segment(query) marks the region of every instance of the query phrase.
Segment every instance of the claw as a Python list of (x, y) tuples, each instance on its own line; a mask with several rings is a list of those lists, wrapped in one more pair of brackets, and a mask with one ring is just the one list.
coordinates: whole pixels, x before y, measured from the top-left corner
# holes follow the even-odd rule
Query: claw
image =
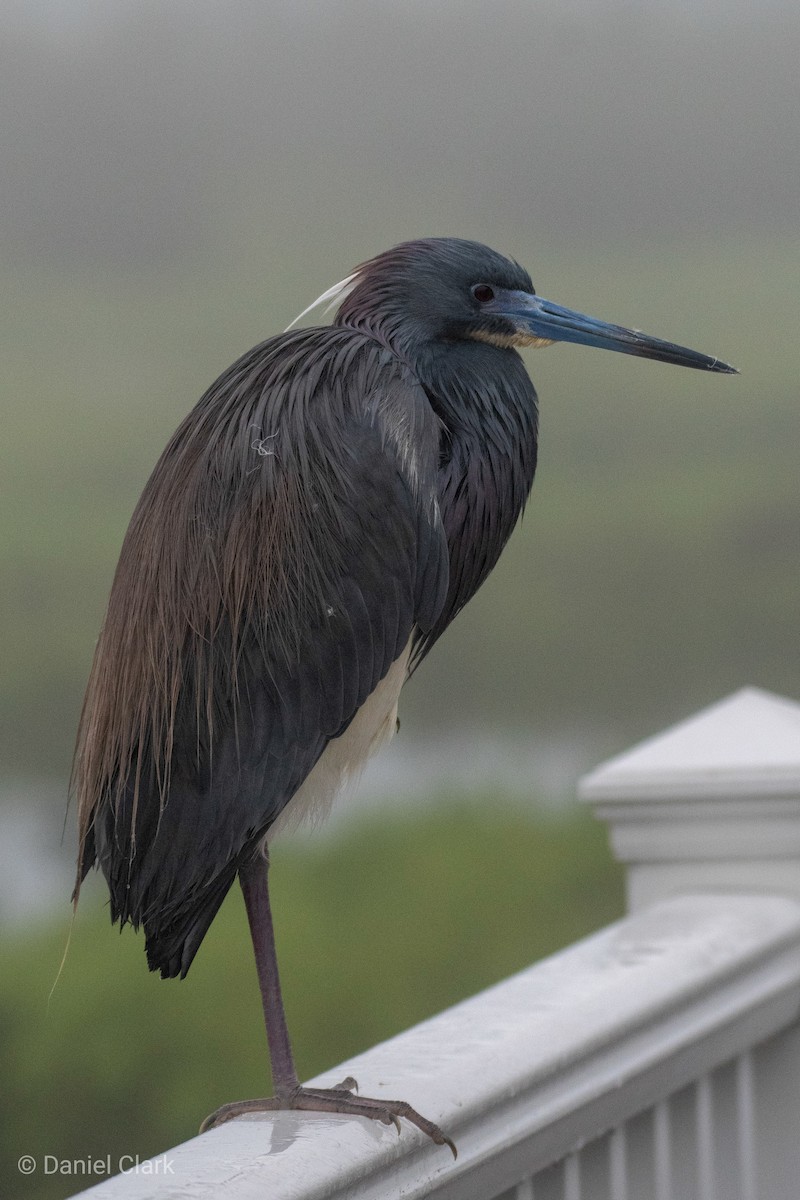
[(453, 1156), (454, 1160), (457, 1159), (458, 1155), (457, 1148), (455, 1144), (450, 1138), (445, 1135), (442, 1135), (442, 1142), (438, 1143), (445, 1145), (449, 1148)]
[(282, 1105), (276, 1098), (272, 1097), (235, 1102), (231, 1102), (220, 1107), (207, 1116), (199, 1128), (199, 1133), (202, 1134), (236, 1117), (250, 1112), (277, 1111)]
[(283, 1109), (328, 1112), (367, 1117), (387, 1125), (394, 1125), (399, 1136), (402, 1130), (400, 1117), (407, 1119), (436, 1144), (448, 1147), (456, 1159), (457, 1153), (455, 1143), (443, 1133), (441, 1129), (403, 1101), (381, 1100), (356, 1095), (357, 1083), (352, 1077), (347, 1077), (338, 1087), (330, 1089), (311, 1089), (300, 1087), (288, 1096), (283, 1098), (271, 1097), (229, 1103), (217, 1109), (205, 1119), (200, 1128), (201, 1134), (242, 1114), (263, 1111), (271, 1112)]

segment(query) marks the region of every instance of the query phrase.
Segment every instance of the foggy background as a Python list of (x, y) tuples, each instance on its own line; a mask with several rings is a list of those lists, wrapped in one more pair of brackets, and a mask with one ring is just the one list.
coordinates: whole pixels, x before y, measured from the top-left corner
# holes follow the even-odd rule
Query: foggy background
[[(179, 271), (247, 251), (264, 268), (264, 304), (279, 290), (290, 310), (296, 288), (357, 260), (377, 244), (435, 229), (475, 232), (534, 254), (580, 242), (646, 247), (658, 240), (797, 228), (797, 10), (792, 4), (651, 4), (480, 2), (331, 3), (95, 2), (5, 3), (3, 20), (3, 245), (17, 267)], [(295, 267), (277, 283), (272, 263)]]
[(3, 435), (2, 439), (0, 769), (6, 797), (32, 790), (44, 807), (62, 804), (81, 696), (120, 543), (133, 505), (167, 437), (208, 384), (237, 354), (276, 330), (354, 264), (402, 238), (446, 233), (483, 240), (523, 261), (542, 295), (716, 354), (741, 367), (741, 379), (721, 379), (578, 348), (559, 347), (527, 356), (541, 399), (541, 468), (527, 514), (495, 575), (403, 694), (404, 731), (385, 771), (400, 784), (422, 769), (444, 775), (476, 745), (474, 772), (491, 761), (544, 790), (571, 792), (579, 769), (747, 681), (797, 695), (798, 412), (796, 335), (800, 12), (795, 5), (477, 2), (245, 3), (28, 0), (4, 4), (0, 16)]
[[(152, 1153), (193, 1132), (203, 1108), (230, 1099), (259, 1055), (205, 1031), (232, 1072), (231, 1096), (203, 1091), (224, 1078), (194, 1065), (191, 1026), (253, 991), (238, 909), (180, 988), (148, 978), (138, 939), (112, 937), (106, 921), (82, 917), (51, 1020), (41, 1014), (64, 945), (75, 818), (60, 845), (72, 744), (94, 646), (126, 523), (160, 451), (185, 412), (233, 358), (275, 331), (362, 260), (404, 238), (446, 234), (482, 240), (524, 263), (541, 295), (599, 317), (635, 326), (737, 364), (740, 377), (717, 377), (572, 346), (525, 352), (541, 405), (540, 467), (529, 508), (494, 574), (403, 692), (401, 736), (338, 813), (428, 813), (442, 794), (470, 800), (461, 869), (460, 817), (441, 816), (442, 847), (428, 857), (374, 833), (355, 854), (340, 905), (360, 886), (382, 888), (388, 862), (419, 873), (404, 880), (391, 946), (428, 957), (378, 971), (398, 1012), (386, 1017), (365, 991), (361, 1018), (343, 1017), (330, 1043), (314, 1048), (336, 1002), (326, 899), (315, 915), (280, 905), (298, 970), (284, 968), (300, 1031), (301, 1066), (312, 1071), (546, 952), (531, 941), (502, 956), (531, 899), (498, 888), (541, 885), (557, 944), (616, 910), (618, 896), (580, 839), (538, 843), (517, 871), (505, 842), (491, 860), (497, 796), (514, 796), (530, 814), (567, 805), (581, 770), (747, 683), (800, 699), (797, 595), (800, 419), (797, 330), (800, 168), (800, 10), (795, 2), (582, 3), (511, 0), (268, 2), (182, 0), (6, 0), (0, 9), (0, 859), (0, 942), (9, 997), (0, 992), (0, 1051), (20, 1069), (4, 1093), (9, 1144), (22, 1153), (21, 1113), (70, 1151), (108, 1153), (114, 1129), (127, 1133), (123, 1149)], [(495, 894), (502, 914), (477, 948), (457, 931), (478, 931), (485, 902)], [(558, 927), (569, 907), (554, 892), (559, 862), (582, 917)], [(68, 1182), (37, 1180), (21, 1196), (67, 1194)], [(431, 878), (438, 886), (417, 918), (406, 909)], [(147, 1070), (148, 1052), (165, 1065), (156, 1097)], [(505, 817), (523, 859), (526, 829)], [(296, 884), (301, 898), (316, 878), (307, 863)], [(130, 948), (130, 973), (112, 955)], [(330, 1008), (306, 1013), (316, 995)], [(236, 996), (218, 1000), (228, 977)]]

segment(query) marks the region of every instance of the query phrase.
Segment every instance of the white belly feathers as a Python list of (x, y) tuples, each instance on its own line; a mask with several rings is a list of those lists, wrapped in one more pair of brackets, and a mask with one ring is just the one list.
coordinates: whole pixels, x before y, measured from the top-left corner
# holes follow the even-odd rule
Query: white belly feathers
[(344, 733), (331, 741), (306, 779), (271, 827), (265, 841), (270, 842), (284, 830), (297, 828), (305, 819), (317, 825), (328, 815), (335, 797), (347, 783), (357, 777), (370, 756), (390, 740), (396, 730), (399, 695), (406, 678), (411, 648), (410, 642), (356, 714)]

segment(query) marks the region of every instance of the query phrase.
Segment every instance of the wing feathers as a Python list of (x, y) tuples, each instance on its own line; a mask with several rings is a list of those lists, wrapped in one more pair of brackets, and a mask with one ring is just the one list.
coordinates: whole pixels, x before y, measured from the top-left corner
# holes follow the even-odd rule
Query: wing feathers
[(383, 348), (349, 329), (295, 331), (259, 346), (222, 376), (178, 429), (147, 485), (126, 537), (85, 701), (75, 767), (82, 845), (81, 878), (97, 856), (109, 881), (114, 919), (145, 923), (151, 963), (167, 974), (184, 973), (236, 871), (307, 777), (330, 740), (340, 735), (404, 649), (417, 625), (427, 629), (437, 617), (447, 590), (447, 549), (436, 502), (439, 426), (419, 385)]

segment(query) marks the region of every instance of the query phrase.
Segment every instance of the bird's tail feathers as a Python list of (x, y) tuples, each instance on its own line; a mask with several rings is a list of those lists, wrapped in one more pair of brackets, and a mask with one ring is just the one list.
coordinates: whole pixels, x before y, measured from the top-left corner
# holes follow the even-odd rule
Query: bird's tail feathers
[(202, 894), (167, 916), (158, 915), (143, 920), (148, 965), (151, 971), (160, 971), (162, 978), (185, 977), (204, 938), (235, 878), (240, 864), (237, 859), (216, 876), (203, 890)]

